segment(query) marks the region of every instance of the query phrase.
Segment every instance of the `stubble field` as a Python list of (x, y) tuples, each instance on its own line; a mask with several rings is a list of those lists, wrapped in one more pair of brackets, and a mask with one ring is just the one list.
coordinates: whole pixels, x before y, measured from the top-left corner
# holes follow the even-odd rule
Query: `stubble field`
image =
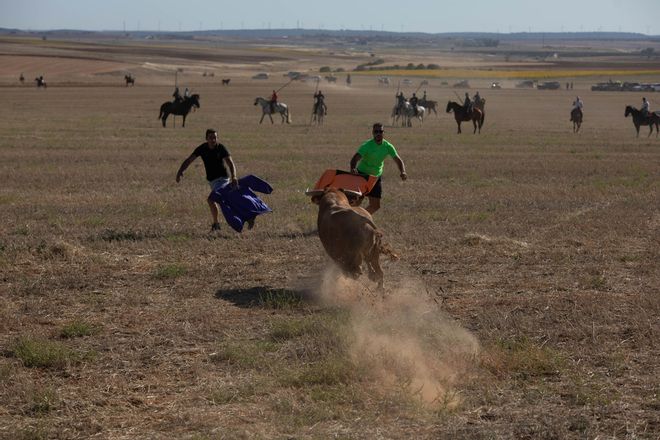
[[(396, 89), (377, 87), (375, 78), (354, 75), (353, 86), (321, 84), (329, 110), (324, 127), (308, 125), (315, 83), (292, 82), (279, 95), (292, 108), (293, 124), (258, 124), (260, 113), (253, 100), (286, 83), (279, 74), (264, 82), (250, 80), (248, 68), (223, 88), (218, 72), (213, 79), (184, 71), (178, 80), (201, 95), (201, 108), (188, 116), (186, 128), (160, 127), (157, 108), (171, 96), (171, 73), (138, 75), (135, 88), (123, 88), (121, 73), (50, 83), (47, 90), (3, 82), (0, 127), (0, 438), (173, 438), (196, 439), (235, 438), (657, 438), (660, 434), (659, 334), (660, 320), (660, 138), (636, 138), (631, 120), (623, 118), (625, 104), (639, 104), (641, 94), (590, 92), (587, 80), (576, 82), (574, 91), (480, 90), (487, 101), (486, 125), (479, 136), (464, 124), (461, 136), (444, 108), (455, 92), (432, 82), (426, 89), (442, 110), (414, 128), (392, 127), (389, 117)], [(316, 232), (316, 207), (303, 195), (326, 168), (344, 168), (376, 120), (386, 123), (385, 137), (395, 145), (406, 165), (410, 180), (401, 183), (392, 160), (385, 164), (383, 207), (374, 218), (401, 260), (384, 263), (386, 290), (383, 298), (365, 277), (355, 281), (340, 277), (326, 258)], [(239, 175), (256, 174), (273, 184), (274, 192), (263, 197), (275, 212), (258, 218), (255, 229), (238, 235), (225, 225), (219, 233), (211, 233), (202, 160), (190, 167), (179, 185), (173, 180), (180, 164), (203, 139), (206, 128), (215, 128), (236, 162)], [(572, 134), (568, 111), (576, 93), (586, 102), (582, 133)], [(298, 70), (293, 61), (281, 70)]]

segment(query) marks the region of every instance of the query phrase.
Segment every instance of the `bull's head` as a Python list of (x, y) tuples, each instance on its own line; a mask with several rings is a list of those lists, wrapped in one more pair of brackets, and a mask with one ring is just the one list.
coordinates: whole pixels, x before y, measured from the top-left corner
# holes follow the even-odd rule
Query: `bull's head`
[[(363, 194), (359, 191), (355, 191), (346, 189), (337, 189), (341, 192), (347, 197), (348, 201), (351, 206), (359, 206), (364, 198)], [(327, 188), (323, 189), (305, 190), (306, 195), (311, 197), (311, 202), (318, 204), (323, 195), (335, 188)]]

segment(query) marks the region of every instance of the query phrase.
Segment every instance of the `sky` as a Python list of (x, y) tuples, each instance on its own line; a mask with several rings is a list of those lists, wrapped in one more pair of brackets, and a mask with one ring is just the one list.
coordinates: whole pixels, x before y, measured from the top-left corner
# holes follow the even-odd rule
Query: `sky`
[(27, 30), (51, 30), (55, 29), (139, 31), (188, 31), (226, 29), (280, 29), (284, 28), (373, 30), (438, 33), (447, 32), (589, 32), (593, 31), (614, 32), (635, 32), (652, 35), (660, 35), (660, 0), (547, 0), (543, 2), (531, 0), (326, 0), (159, 0), (0, 0), (0, 27)]

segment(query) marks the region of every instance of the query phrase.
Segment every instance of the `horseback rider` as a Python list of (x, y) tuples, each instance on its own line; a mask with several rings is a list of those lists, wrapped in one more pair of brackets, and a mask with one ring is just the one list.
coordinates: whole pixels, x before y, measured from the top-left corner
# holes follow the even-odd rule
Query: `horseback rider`
[(175, 87), (175, 89), (172, 95), (174, 99), (173, 102), (175, 103), (182, 102), (183, 100), (180, 94), (179, 88), (177, 87)]
[(417, 105), (418, 107), (418, 99), (415, 93), (413, 93), (412, 96), (409, 101), (413, 109), (415, 117), (418, 113)]
[(277, 103), (278, 97), (278, 96), (275, 90), (273, 90), (272, 93), (270, 100), (270, 112), (273, 113), (275, 112), (275, 107)]
[(184, 91), (184, 98), (189, 98), (190, 96), (190, 92), (188, 88), (186, 87)]
[(641, 113), (644, 118), (648, 117), (650, 112), (650, 108), (648, 100), (644, 97), (642, 99)]
[(318, 92), (314, 94), (314, 100), (315, 98), (313, 110), (314, 115), (317, 111), (320, 105), (323, 110), (323, 114), (326, 115), (327, 113), (327, 107), (324, 102), (324, 100), (325, 96), (323, 95), (321, 90), (318, 90)]
[(582, 116), (583, 111), (582, 110), (583, 106), (583, 102), (579, 96), (576, 96), (576, 98), (574, 102), (573, 103), (573, 107), (572, 111), (577, 110), (579, 111)]
[(403, 92), (399, 92), (399, 93), (395, 95), (397, 100), (397, 105), (396, 109), (398, 114), (400, 114), (405, 105), (405, 102), (406, 100), (403, 94)]
[(479, 91), (477, 91), (474, 96), (473, 99), (473, 105), (478, 108), (481, 109), (482, 99), (480, 96)]
[(420, 100), (420, 105), (425, 106), (426, 106), (427, 100), (427, 93), (424, 89), (422, 98)]
[(463, 104), (463, 108), (466, 114), (470, 115), (472, 112), (472, 103), (469, 96), (468, 92), (465, 92), (465, 99)]

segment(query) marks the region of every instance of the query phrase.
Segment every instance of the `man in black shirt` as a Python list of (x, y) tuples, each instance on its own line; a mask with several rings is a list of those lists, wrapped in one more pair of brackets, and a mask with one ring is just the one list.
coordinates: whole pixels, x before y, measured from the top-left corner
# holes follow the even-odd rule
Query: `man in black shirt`
[(211, 189), (211, 193), (207, 199), (213, 220), (211, 231), (220, 230), (219, 219), (219, 209), (217, 204), (211, 199), (211, 195), (216, 190), (230, 184), (235, 187), (237, 186), (236, 169), (235, 165), (229, 152), (224, 145), (218, 142), (218, 137), (216, 129), (208, 129), (206, 132), (206, 142), (199, 145), (185, 161), (181, 165), (176, 176), (176, 182), (179, 182), (184, 172), (193, 161), (198, 157), (202, 158), (206, 172), (206, 177)]

